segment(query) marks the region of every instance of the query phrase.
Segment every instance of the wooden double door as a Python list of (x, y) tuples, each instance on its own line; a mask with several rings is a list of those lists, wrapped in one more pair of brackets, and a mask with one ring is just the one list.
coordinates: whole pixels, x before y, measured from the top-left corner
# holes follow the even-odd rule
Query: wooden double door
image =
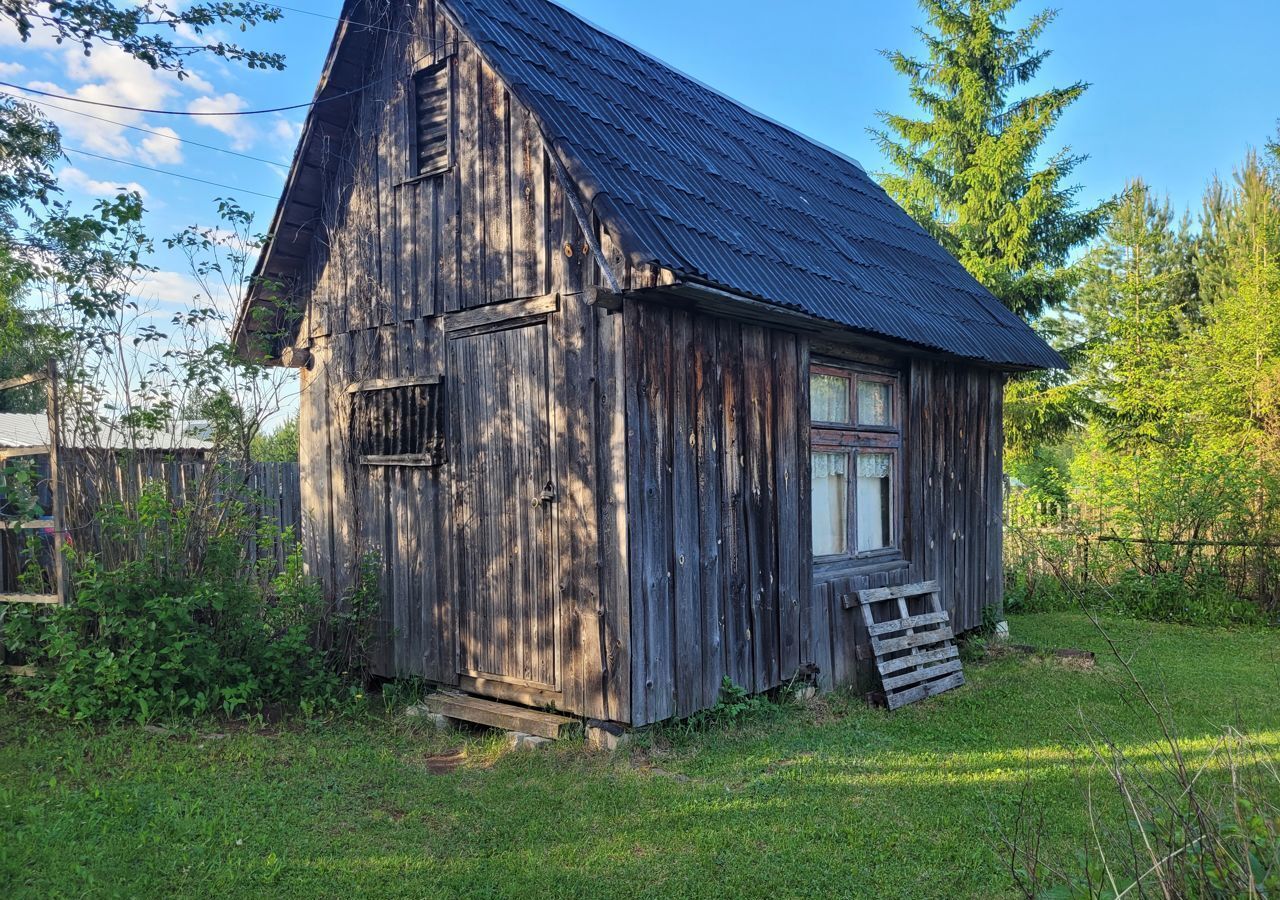
[(491, 682), (544, 692), (559, 690), (559, 619), (556, 562), (556, 496), (553, 431), (553, 403), (548, 321), (544, 318), (455, 335), (449, 338), (449, 371), (454, 491), (455, 562), (458, 591), (458, 669), (474, 688)]

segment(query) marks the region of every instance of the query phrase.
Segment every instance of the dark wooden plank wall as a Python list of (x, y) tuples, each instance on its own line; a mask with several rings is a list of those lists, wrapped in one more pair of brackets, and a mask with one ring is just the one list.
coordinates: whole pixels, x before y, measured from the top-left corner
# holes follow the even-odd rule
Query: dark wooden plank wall
[(1002, 520), (1003, 374), (992, 370), (946, 362), (919, 360), (912, 364), (908, 388), (907, 430), (904, 436), (908, 483), (906, 545), (912, 564), (911, 580), (937, 579), (957, 633), (981, 626), (984, 608), (997, 604), (1002, 593)]
[(907, 366), (905, 385), (906, 404), (903, 439), (905, 472), (904, 562), (861, 571), (848, 570), (815, 577), (811, 595), (811, 651), (823, 686), (850, 684), (865, 691), (874, 687), (869, 655), (858, 651), (869, 643), (859, 610), (842, 608), (844, 596), (865, 588), (936, 579), (957, 633), (981, 626), (984, 608), (998, 604), (1002, 589), (1002, 429), (1003, 375), (999, 372), (947, 362), (914, 359)]
[(864, 588), (937, 578), (959, 632), (981, 624), (983, 608), (998, 601), (1000, 588), (1000, 476), (1002, 375), (973, 367), (922, 360), (904, 362), (906, 523), (903, 561), (814, 573), (809, 549), (808, 426), (808, 340), (785, 331), (629, 299), (626, 306), (627, 426), (633, 721), (638, 724), (691, 713), (716, 701), (723, 676), (758, 692), (782, 684), (804, 664), (815, 664), (824, 687), (847, 684), (870, 689), (868, 663), (859, 658), (868, 638), (858, 613), (842, 608), (845, 595)]
[[(316, 215), (321, 219), (301, 294), (305, 302), (299, 342), (311, 346), (314, 362), (302, 375), (300, 417), (304, 541), (308, 562), (334, 596), (350, 590), (357, 561), (367, 551), (380, 554), (382, 606), (375, 670), (384, 675), (418, 675), (447, 684), (457, 682), (456, 631), (458, 620), (452, 467), (357, 467), (350, 442), (348, 384), (374, 378), (443, 375), (446, 403), (450, 393), (444, 320), (453, 312), (520, 298), (560, 294), (560, 311), (549, 316), (556, 478), (559, 500), (555, 507), (561, 653), (561, 709), (624, 722), (629, 715), (630, 679), (622, 316), (587, 304), (583, 289), (607, 283), (545, 149), (537, 123), (505, 90), (470, 42), (454, 42), (453, 26), (426, 1), (409, 12), (397, 4), (374, 37), (365, 91), (350, 127), (327, 145), (335, 175), (320, 187)], [(454, 51), (454, 167), (440, 176), (406, 180), (411, 149), (409, 77), (416, 61), (432, 61), (437, 47)], [(664, 273), (628, 262), (599, 223), (592, 220), (593, 238), (622, 287), (656, 286)]]
[(807, 423), (801, 372), (807, 371), (807, 346), (795, 334), (629, 299), (625, 307), (627, 444), (630, 553), (632, 722), (640, 724), (688, 714), (715, 703), (724, 677), (758, 692), (789, 678), (809, 655), (800, 642), (809, 616), (800, 599), (810, 597), (808, 540), (799, 536), (808, 514), (802, 509), (806, 474), (800, 435)]

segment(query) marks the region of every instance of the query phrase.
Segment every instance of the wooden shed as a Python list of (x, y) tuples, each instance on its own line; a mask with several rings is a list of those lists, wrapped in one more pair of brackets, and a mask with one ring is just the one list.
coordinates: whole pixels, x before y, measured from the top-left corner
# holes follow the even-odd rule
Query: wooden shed
[(1001, 594), (1002, 389), (1007, 372), (1062, 364), (1057, 354), (989, 294), (852, 160), (746, 108), (545, 0), (352, 0), (346, 4), (265, 250), (236, 326), (244, 351), (300, 368), (301, 477), (306, 561), (336, 597), (350, 589), (362, 560), (376, 560), (383, 599), (377, 669), (387, 676), (414, 676), (487, 698), (636, 726), (712, 706), (724, 678), (760, 692), (808, 671), (825, 687), (866, 678), (865, 627), (846, 599), (860, 588), (936, 578), (957, 632), (975, 627)]

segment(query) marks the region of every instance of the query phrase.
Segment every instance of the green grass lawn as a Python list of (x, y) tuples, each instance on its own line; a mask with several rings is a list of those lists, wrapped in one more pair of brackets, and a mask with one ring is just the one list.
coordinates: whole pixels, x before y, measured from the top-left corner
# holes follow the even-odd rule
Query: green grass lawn
[[(1047, 811), (1046, 854), (1068, 865), (1088, 833), (1080, 766), (1072, 765), (1082, 715), (1140, 759), (1158, 735), (1150, 717), (1126, 702), (1120, 667), (1084, 616), (1049, 614), (1014, 618), (1014, 640), (1046, 647), (1081, 647), (1100, 651), (1097, 669), (1086, 672), (1038, 658), (1008, 657), (968, 667), (968, 686), (892, 715), (839, 695), (693, 735), (660, 732), (613, 756), (592, 754), (575, 742), (549, 750), (507, 753), (493, 736), (439, 733), (400, 717), (352, 716), (340, 721), (262, 728), (207, 725), (167, 735), (131, 726), (92, 731), (33, 715), (17, 700), (0, 701), (0, 897), (201, 895), (377, 896), (939, 897), (1011, 895), (1014, 890), (999, 843), (1027, 779)], [(1204, 630), (1119, 621), (1108, 623), (1138, 672), (1175, 712), (1179, 729), (1193, 751), (1203, 752), (1228, 724), (1242, 722), (1274, 756), (1280, 743), (1280, 633)], [(465, 754), (462, 765), (448, 772), (432, 758), (455, 751)]]

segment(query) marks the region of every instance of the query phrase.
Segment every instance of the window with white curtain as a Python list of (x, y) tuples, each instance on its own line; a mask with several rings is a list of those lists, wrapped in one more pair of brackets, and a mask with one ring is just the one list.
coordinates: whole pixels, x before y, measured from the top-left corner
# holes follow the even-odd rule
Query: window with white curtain
[(872, 368), (814, 363), (810, 377), (812, 546), (814, 559), (819, 562), (894, 554), (899, 549), (900, 467), (901, 438), (899, 384), (896, 373)]

